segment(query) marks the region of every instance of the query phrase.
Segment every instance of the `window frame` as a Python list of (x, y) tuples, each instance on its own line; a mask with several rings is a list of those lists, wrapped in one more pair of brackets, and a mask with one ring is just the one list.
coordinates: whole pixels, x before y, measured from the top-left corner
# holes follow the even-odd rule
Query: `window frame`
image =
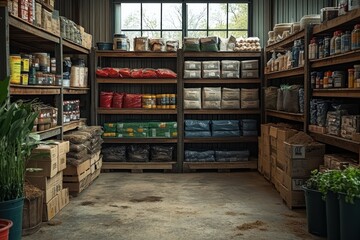
[[(143, 28), (142, 4), (151, 3), (160, 3), (160, 15), (161, 13), (160, 22), (160, 29), (151, 29), (150, 31), (156, 31), (160, 32), (160, 36), (163, 37), (163, 32), (170, 31), (182, 32), (182, 38), (187, 37), (188, 35), (188, 31), (203, 31), (207, 34), (212, 31), (222, 32), (226, 32), (227, 38), (229, 31), (242, 31), (247, 32), (248, 36), (253, 36), (253, 0), (237, 0), (239, 1), (231, 0), (218, 0), (215, 2), (207, 0), (199, 0), (195, 1), (185, 0), (169, 0), (159, 1), (143, 0), (139, 1), (129, 0), (113, 0), (114, 11), (113, 12), (114, 18), (114, 23), (113, 34), (116, 33), (116, 25), (119, 24), (119, 28), (121, 31), (134, 32), (138, 32), (142, 33), (150, 30)], [(236, 3), (244, 3), (248, 4), (248, 24), (247, 29), (235, 29), (229, 28), (229, 24), (228, 20), (229, 12), (227, 6), (227, 12), (226, 29), (213, 29), (209, 28), (209, 3), (225, 3), (229, 4)], [(140, 12), (140, 29), (121, 29), (121, 17), (117, 20), (116, 11), (117, 5), (124, 3), (141, 3)], [(206, 15), (207, 23), (207, 28), (201, 29), (188, 29), (187, 19), (187, 3), (207, 3), (207, 17)], [(177, 3), (182, 4), (182, 29), (162, 29), (163, 23), (162, 14), (163, 8), (163, 4), (167, 3)], [(120, 15), (121, 13), (121, 6), (120, 8)], [(119, 21), (117, 24), (116, 21)]]

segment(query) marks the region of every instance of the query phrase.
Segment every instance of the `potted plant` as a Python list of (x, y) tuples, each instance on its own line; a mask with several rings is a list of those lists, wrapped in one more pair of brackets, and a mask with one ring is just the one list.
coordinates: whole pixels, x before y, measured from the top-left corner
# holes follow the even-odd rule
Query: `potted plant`
[(324, 237), (327, 235), (326, 212), (325, 202), (322, 197), (322, 193), (319, 190), (319, 183), (323, 175), (323, 173), (317, 170), (313, 170), (309, 179), (305, 183), (303, 189), (305, 192), (306, 209), (307, 215), (308, 229), (309, 233)]
[(18, 101), (10, 103), (8, 94), (9, 78), (0, 82), (0, 218), (8, 219), (13, 222), (13, 226), (10, 231), (10, 240), (16, 240), (21, 239), (22, 229), (22, 220), (25, 164), (27, 159), (30, 155), (32, 150), (36, 145), (36, 142), (29, 137), (29, 134), (33, 128), (34, 122), (38, 114), (32, 111), (33, 102)]
[(338, 190), (339, 182), (341, 174), (341, 170), (326, 170), (323, 174), (319, 182), (319, 190), (323, 195), (323, 197), (326, 201), (326, 210), (327, 228), (327, 232), (328, 240), (336, 240), (340, 239), (340, 220), (339, 211)]
[(337, 189), (339, 196), (340, 223), (340, 231), (341, 239), (352, 240), (356, 240), (360, 239), (360, 168), (348, 167), (340, 173)]

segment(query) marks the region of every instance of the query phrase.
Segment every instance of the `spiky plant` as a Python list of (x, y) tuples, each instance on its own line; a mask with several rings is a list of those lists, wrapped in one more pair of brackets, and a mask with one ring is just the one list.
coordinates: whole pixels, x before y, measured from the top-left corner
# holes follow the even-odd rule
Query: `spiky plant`
[(32, 140), (29, 136), (34, 124), (37, 114), (33, 110), (33, 102), (18, 101), (10, 103), (8, 94), (9, 78), (6, 79), (0, 82), (0, 202), (17, 199), (23, 197), (24, 185), (25, 165), (26, 161), (30, 155), (32, 150), (36, 146), (36, 142)]

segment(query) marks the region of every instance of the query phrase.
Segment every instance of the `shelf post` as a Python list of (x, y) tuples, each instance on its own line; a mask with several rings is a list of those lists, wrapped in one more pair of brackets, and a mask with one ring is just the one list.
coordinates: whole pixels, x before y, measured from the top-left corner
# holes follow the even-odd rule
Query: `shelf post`
[[(60, 139), (63, 139), (64, 128), (63, 127), (63, 101), (64, 89), (61, 85), (60, 94), (55, 96), (55, 105), (58, 109), (58, 125), (62, 126), (60, 133)], [(57, 74), (63, 76), (63, 49), (62, 40), (60, 37), (60, 43), (55, 45), (55, 52), (56, 64), (56, 68)]]
[(182, 76), (183, 76), (183, 69), (184, 55), (182, 50), (178, 50), (177, 53), (177, 82), (178, 80), (177, 89), (177, 117), (178, 133), (177, 154), (177, 166), (176, 168), (177, 172), (182, 172), (183, 170), (184, 154), (184, 119), (183, 98), (183, 94), (184, 84)]
[(4, 79), (10, 75), (10, 71), (8, 61), (9, 63), (9, 34), (8, 15), (9, 15), (8, 11), (8, 7), (6, 5), (4, 6), (0, 6), (0, 32), (2, 32), (2, 34), (0, 34), (0, 62), (3, 64), (0, 64), (0, 81), (4, 80)]

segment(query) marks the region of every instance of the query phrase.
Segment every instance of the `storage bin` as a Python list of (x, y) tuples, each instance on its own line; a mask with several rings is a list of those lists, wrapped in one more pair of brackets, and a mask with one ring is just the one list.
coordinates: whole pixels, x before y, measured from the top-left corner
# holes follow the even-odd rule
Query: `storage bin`
[(220, 70), (203, 70), (202, 73), (202, 77), (207, 79), (211, 79), (212, 78), (216, 79), (220, 78)]
[(201, 71), (199, 70), (185, 70), (184, 73), (184, 78), (187, 79), (196, 79), (201, 78)]
[(220, 61), (203, 61), (202, 64), (202, 70), (220, 70)]
[(240, 67), (240, 61), (230, 60), (222, 60), (221, 63), (222, 71), (238, 71), (239, 73)]
[(257, 60), (248, 60), (244, 61), (241, 61), (241, 69), (244, 70), (250, 70), (259, 69), (259, 61)]
[(184, 69), (187, 70), (201, 70), (201, 63), (202, 65), (201, 61), (185, 61), (184, 64)]
[(242, 72), (241, 77), (244, 78), (259, 78), (259, 70), (242, 70)]
[(259, 99), (259, 89), (247, 89), (243, 88), (242, 90), (241, 88), (241, 99), (242, 101), (257, 100)]

